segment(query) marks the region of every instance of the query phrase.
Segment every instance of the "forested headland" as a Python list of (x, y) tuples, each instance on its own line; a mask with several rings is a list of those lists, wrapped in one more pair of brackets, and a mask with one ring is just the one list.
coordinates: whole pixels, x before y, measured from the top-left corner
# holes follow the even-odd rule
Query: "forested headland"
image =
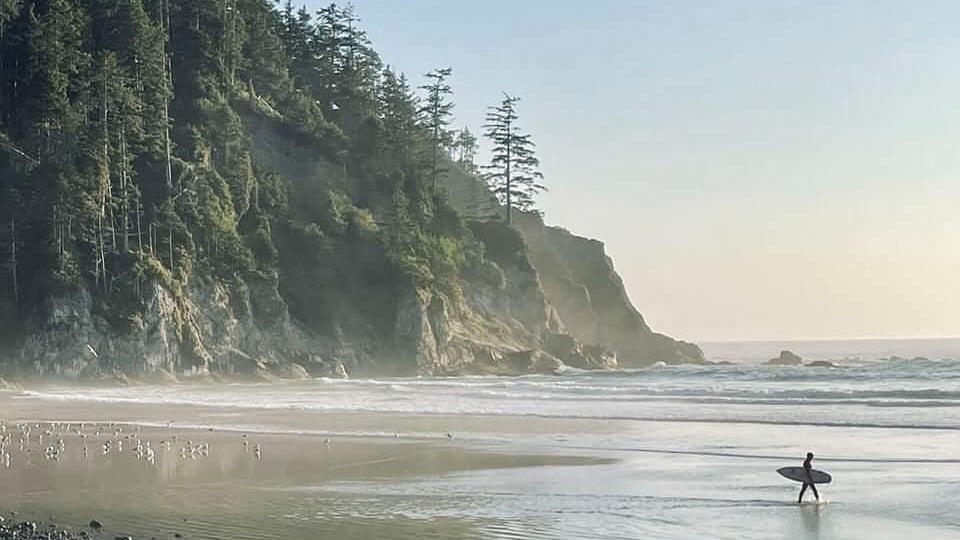
[[(564, 364), (585, 368), (703, 361), (699, 348), (652, 332), (632, 305), (601, 244), (545, 225), (533, 205), (544, 184), (531, 135), (521, 130), (522, 102), (510, 93), (493, 97), (485, 126), (459, 127), (455, 121), (454, 70), (446, 66), (411, 78), (381, 60), (352, 7), (332, 4), (315, 11), (265, 0), (0, 0), (0, 375), (29, 376), (173, 378), (187, 376), (299, 377), (358, 371), (425, 374), (550, 372)], [(490, 163), (478, 164), (476, 132), (489, 138), (493, 150)]]

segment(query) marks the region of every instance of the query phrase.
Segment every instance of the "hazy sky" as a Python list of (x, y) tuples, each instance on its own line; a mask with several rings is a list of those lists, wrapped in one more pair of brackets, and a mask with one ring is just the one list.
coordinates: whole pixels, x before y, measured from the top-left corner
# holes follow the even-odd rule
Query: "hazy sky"
[(430, 68), (453, 66), (457, 122), (479, 131), (485, 109), (506, 90), (523, 98), (519, 110), (524, 128), (534, 136), (550, 191), (540, 202), (548, 222), (605, 241), (636, 305), (654, 329), (688, 340), (943, 336), (960, 335), (960, 26), (960, 2), (823, 1), (541, 0), (354, 0), (357, 11), (383, 59), (417, 81)]

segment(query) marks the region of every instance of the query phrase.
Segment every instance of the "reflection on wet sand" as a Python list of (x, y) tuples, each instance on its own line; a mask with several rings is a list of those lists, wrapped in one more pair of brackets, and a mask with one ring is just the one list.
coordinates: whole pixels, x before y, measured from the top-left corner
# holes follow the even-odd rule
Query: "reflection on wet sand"
[[(468, 520), (429, 518), (396, 512), (370, 501), (326, 492), (319, 497), (316, 490), (338, 483), (373, 481), (399, 482), (406, 478), (426, 477), (471, 470), (596, 463), (600, 460), (556, 456), (516, 455), (470, 451), (455, 445), (419, 441), (358, 439), (292, 434), (243, 433), (235, 431), (178, 429), (174, 426), (154, 428), (118, 422), (6, 421), (0, 425), (0, 482), (5, 486), (0, 496), (0, 507), (61, 524), (81, 525), (93, 518), (103, 521), (105, 532), (151, 536), (179, 534), (189, 538), (294, 538), (323, 533), (345, 538), (369, 538), (388, 532), (394, 538), (470, 538), (476, 529)], [(419, 503), (406, 504), (398, 497), (396, 508), (416, 508)]]

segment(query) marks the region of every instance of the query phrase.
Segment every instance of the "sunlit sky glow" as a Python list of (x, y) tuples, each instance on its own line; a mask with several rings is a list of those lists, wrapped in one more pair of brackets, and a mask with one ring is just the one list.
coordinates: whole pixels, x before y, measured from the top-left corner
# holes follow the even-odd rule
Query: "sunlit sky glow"
[(418, 82), (431, 68), (453, 66), (457, 123), (479, 131), (484, 111), (506, 90), (522, 98), (519, 111), (524, 128), (534, 136), (551, 192), (540, 200), (548, 222), (605, 242), (636, 304), (653, 328), (683, 339), (708, 340), (939, 336), (960, 334), (960, 2), (733, 0), (729, 1), (547, 0), (354, 0), (357, 11), (383, 59)]

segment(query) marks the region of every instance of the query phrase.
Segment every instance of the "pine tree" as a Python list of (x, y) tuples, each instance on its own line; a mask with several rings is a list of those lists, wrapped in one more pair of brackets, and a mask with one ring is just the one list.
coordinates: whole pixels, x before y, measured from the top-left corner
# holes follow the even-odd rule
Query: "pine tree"
[(372, 47), (365, 31), (358, 27), (359, 20), (350, 4), (343, 8), (332, 3), (317, 11), (310, 42), (314, 63), (311, 89), (319, 99), (324, 112), (351, 135), (363, 121), (364, 113), (376, 100), (375, 91), (381, 68), (380, 59)]
[(378, 88), (377, 103), (378, 117), (382, 126), (383, 147), (381, 152), (382, 166), (386, 169), (393, 167), (407, 169), (410, 165), (417, 128), (416, 119), (418, 104), (416, 96), (412, 93), (404, 75), (397, 76), (388, 66), (382, 73), (382, 82)]
[(290, 79), (287, 72), (288, 57), (284, 50), (284, 44), (281, 38), (285, 27), (285, 21), (272, 8), (268, 0), (239, 0), (238, 9), (243, 13), (245, 34), (243, 53), (239, 71), (242, 82), (250, 86), (257, 97), (264, 95), (271, 99), (273, 106), (290, 91)]
[(30, 103), (20, 112), (28, 114), (32, 121), (29, 131), (29, 148), (31, 155), (39, 155), (39, 161), (44, 162), (51, 159), (60, 162), (71, 158), (79, 140), (79, 130), (83, 120), (83, 109), (76, 107), (76, 98), (80, 97), (86, 89), (81, 75), (88, 70), (90, 59), (84, 48), (83, 40), (88, 31), (86, 27), (88, 22), (81, 9), (69, 0), (52, 0), (43, 12), (31, 11), (28, 30), (29, 70), (26, 95), (30, 97)]
[(440, 193), (439, 181), (441, 170), (441, 153), (449, 144), (451, 140), (451, 133), (448, 127), (450, 125), (454, 103), (448, 100), (448, 96), (452, 95), (452, 87), (445, 81), (453, 74), (450, 67), (430, 71), (424, 75), (431, 81), (419, 87), (427, 93), (418, 112), (422, 119), (423, 126), (429, 134), (430, 149), (429, 172), (434, 197), (439, 199)]
[(291, 76), (300, 88), (311, 88), (315, 83), (315, 73), (314, 68), (316, 59), (311, 45), (312, 27), (311, 16), (305, 7), (295, 11), (291, 1), (287, 0), (281, 16), (282, 31), (281, 36), (285, 51), (289, 59), (290, 71)]
[(538, 171), (539, 162), (534, 153), (534, 145), (529, 134), (523, 134), (517, 123), (518, 118), (515, 105), (520, 100), (505, 93), (504, 98), (499, 105), (490, 107), (487, 114), (484, 134), (491, 142), (493, 146), (490, 164), (482, 168), (486, 171), (485, 177), (492, 191), (504, 206), (507, 224), (512, 223), (513, 210), (528, 211), (533, 208), (536, 194), (546, 189), (540, 182), (544, 176)]
[(457, 132), (453, 141), (454, 157), (458, 165), (467, 173), (472, 174), (476, 173), (476, 155), (478, 148), (478, 141), (476, 136), (474, 136), (467, 126)]

